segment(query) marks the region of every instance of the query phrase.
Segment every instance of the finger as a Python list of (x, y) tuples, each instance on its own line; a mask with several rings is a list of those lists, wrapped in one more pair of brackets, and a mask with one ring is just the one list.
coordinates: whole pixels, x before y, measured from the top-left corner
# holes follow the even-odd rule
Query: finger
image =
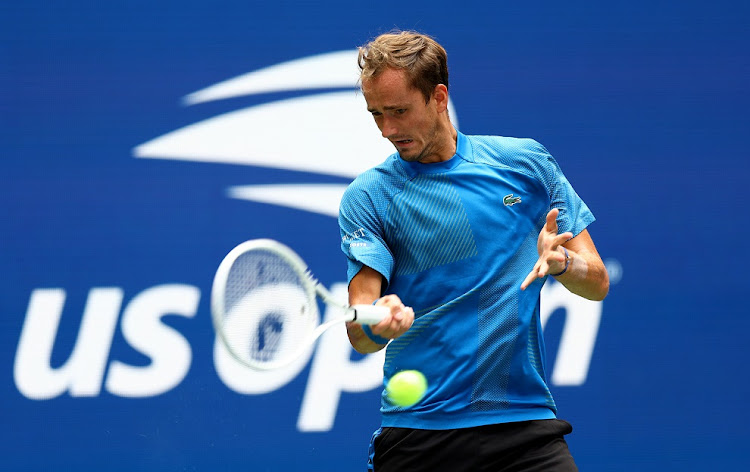
[(405, 333), (411, 326), (413, 322), (413, 310), (409, 307), (404, 307), (401, 313), (401, 320), (397, 320), (394, 316), (386, 329), (384, 329), (380, 335), (391, 339), (395, 339)]
[(405, 307), (398, 296), (391, 294), (383, 297), (378, 300), (377, 305), (382, 305), (388, 307), (390, 311), (392, 317), (400, 317), (400, 311)]
[(395, 322), (399, 322), (402, 321), (404, 315), (403, 314), (405, 307), (402, 303), (399, 303), (391, 307), (391, 312), (392, 318)]
[(568, 241), (569, 240), (573, 238), (573, 234), (570, 232), (565, 232), (554, 237), (552, 245), (556, 250), (556, 247), (562, 245)]
[(371, 329), (372, 333), (378, 335), (383, 335), (387, 331), (388, 331), (390, 327), (393, 320), (391, 315), (389, 315), (375, 325), (372, 325), (370, 329)]
[(526, 277), (524, 281), (522, 282), (521, 286), (521, 290), (525, 290), (534, 280), (538, 278), (537, 272), (537, 268), (535, 267)]
[(378, 300), (378, 304), (382, 304), (386, 306), (391, 307), (395, 305), (401, 304), (401, 301), (399, 297), (393, 294), (389, 294), (382, 297)]
[(400, 305), (393, 308), (391, 317), (390, 330), (397, 331), (407, 317), (407, 309), (404, 305)]
[(537, 272), (537, 277), (540, 278), (546, 276), (549, 270), (549, 264), (547, 260), (544, 260), (540, 265), (539, 269)]
[(414, 319), (414, 313), (412, 307), (407, 307), (404, 311), (404, 316), (399, 328), (397, 335), (399, 336), (407, 331), (413, 325)]
[(555, 208), (548, 212), (546, 219), (546, 223), (545, 225), (548, 231), (557, 234), (558, 228), (556, 220), (559, 213), (559, 209)]
[(550, 255), (547, 259), (546, 261), (549, 266), (550, 261), (564, 264), (566, 259), (566, 257), (563, 251), (557, 249), (561, 247), (561, 245), (557, 245)]

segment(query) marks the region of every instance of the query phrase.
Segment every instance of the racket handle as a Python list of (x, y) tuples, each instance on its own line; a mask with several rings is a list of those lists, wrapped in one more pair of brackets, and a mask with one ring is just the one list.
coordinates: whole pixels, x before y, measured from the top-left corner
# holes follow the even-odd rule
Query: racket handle
[(353, 321), (360, 324), (364, 324), (373, 325), (378, 323), (390, 314), (390, 308), (383, 306), (376, 306), (364, 304), (357, 304), (350, 307), (354, 312), (354, 317)]

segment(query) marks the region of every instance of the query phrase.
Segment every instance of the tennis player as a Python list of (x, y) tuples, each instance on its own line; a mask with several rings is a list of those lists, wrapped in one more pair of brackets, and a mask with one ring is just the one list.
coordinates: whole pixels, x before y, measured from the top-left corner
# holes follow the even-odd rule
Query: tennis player
[(342, 200), (339, 219), (343, 251), (347, 256), (350, 304), (373, 303), (390, 307), (392, 315), (373, 327), (348, 324), (348, 337), (356, 350), (367, 354), (387, 347), (384, 369), (385, 381), (400, 370), (413, 369), (423, 372), (430, 383), (423, 399), (411, 407), (397, 407), (382, 397), (382, 426), (372, 437), (369, 468), (377, 472), (430, 471), (577, 471), (564, 436), (572, 431), (570, 424), (560, 419), (546, 380), (544, 347), (540, 322), (540, 289), (550, 275), (574, 293), (592, 300), (603, 300), (609, 289), (608, 275), (586, 227), (595, 220), (544, 146), (533, 140), (493, 136), (467, 136), (457, 131), (449, 120), (447, 55), (444, 48), (427, 35), (410, 32), (384, 34), (360, 48), (361, 87), (368, 109), (382, 134), (397, 150), (380, 165), (360, 175), (349, 187)]

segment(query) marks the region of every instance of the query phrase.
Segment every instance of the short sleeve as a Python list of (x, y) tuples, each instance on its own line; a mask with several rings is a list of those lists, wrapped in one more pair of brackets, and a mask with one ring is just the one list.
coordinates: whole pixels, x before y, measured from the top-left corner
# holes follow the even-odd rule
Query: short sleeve
[(571, 232), (575, 237), (596, 219), (586, 204), (575, 191), (556, 161), (543, 145), (531, 139), (533, 153), (537, 154), (536, 159), (539, 164), (538, 176), (548, 190), (550, 201), (550, 209), (558, 208), (560, 210), (557, 220), (559, 233)]
[(339, 224), (341, 239), (341, 248), (347, 258), (347, 278), (349, 283), (360, 270), (364, 264), (379, 272), (389, 284), (394, 265), (394, 258), (384, 239), (382, 219), (378, 214), (378, 210), (365, 185), (358, 177), (349, 187), (343, 195), (339, 212)]

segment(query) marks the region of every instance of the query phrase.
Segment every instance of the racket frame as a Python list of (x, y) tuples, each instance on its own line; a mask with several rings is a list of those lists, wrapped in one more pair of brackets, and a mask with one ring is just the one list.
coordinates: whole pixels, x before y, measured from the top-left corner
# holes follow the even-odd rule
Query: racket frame
[[(226, 255), (220, 264), (214, 277), (211, 294), (211, 315), (214, 329), (223, 345), (231, 356), (240, 363), (255, 370), (275, 370), (291, 364), (311, 346), (329, 327), (342, 322), (354, 322), (362, 324), (376, 324), (384, 319), (390, 312), (387, 307), (370, 305), (348, 305), (336, 300), (332, 295), (313, 275), (302, 258), (286, 245), (271, 239), (253, 239), (239, 244)], [(270, 252), (284, 260), (297, 275), (305, 292), (309, 306), (315, 306), (318, 297), (326, 304), (343, 310), (345, 314), (317, 325), (291, 354), (275, 361), (265, 362), (255, 362), (250, 359), (245, 359), (234, 351), (224, 332), (223, 323), (226, 313), (225, 298), (227, 281), (233, 265), (240, 257), (248, 252), (262, 250)]]

